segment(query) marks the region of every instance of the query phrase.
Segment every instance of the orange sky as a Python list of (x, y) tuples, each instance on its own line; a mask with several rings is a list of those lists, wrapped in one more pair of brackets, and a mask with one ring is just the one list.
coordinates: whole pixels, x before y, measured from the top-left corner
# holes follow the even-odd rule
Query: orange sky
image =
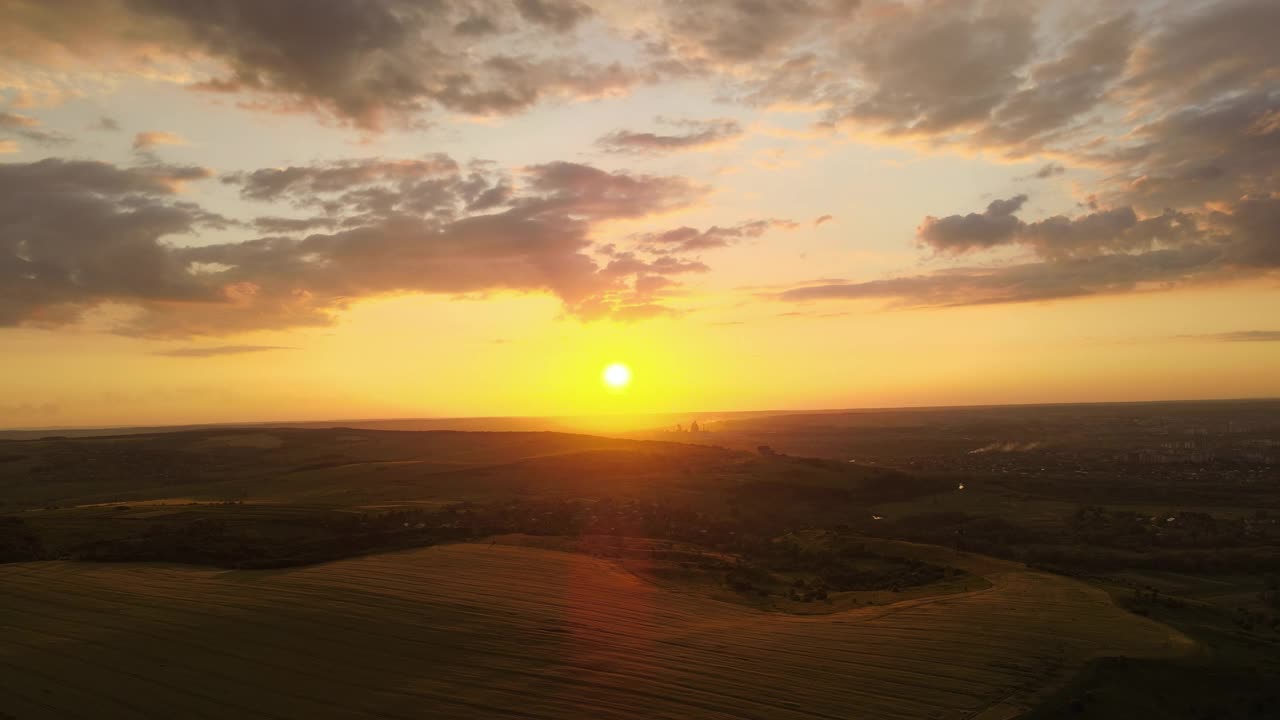
[[(1280, 396), (1280, 97), (1274, 92), (1276, 4), (1261, 0), (1114, 3), (806, 0), (792, 4), (449, 0), (433, 9), (405, 0), (327, 6), (223, 0), (202, 5), (18, 0), (0, 11), (0, 428), (382, 417), (533, 415)], [(635, 377), (625, 392), (609, 392), (599, 375), (610, 362), (627, 363)]]

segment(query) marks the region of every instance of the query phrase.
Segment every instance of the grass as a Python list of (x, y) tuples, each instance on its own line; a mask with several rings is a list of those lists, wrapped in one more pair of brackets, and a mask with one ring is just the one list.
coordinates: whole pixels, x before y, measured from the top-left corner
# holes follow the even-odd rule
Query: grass
[[(1026, 720), (1057, 720), (1080, 717), (1113, 720), (1141, 717), (1157, 717), (1172, 720), (1257, 720), (1280, 717), (1280, 637), (1270, 627), (1242, 627), (1216, 590), (1225, 580), (1170, 573), (1124, 574), (1101, 582), (1119, 603), (1181, 631), (1197, 643), (1195, 652), (1181, 658), (1157, 659), (1100, 658), (1090, 662), (1070, 683), (1045, 699)], [(1132, 594), (1131, 584), (1187, 592), (1183, 597), (1166, 594), (1157, 599), (1141, 598)]]
[(653, 586), (607, 560), (576, 553), (498, 544), (458, 544), (276, 571), (222, 571), (163, 565), (100, 565), (54, 562), (0, 565), (0, 710), (19, 717), (308, 717), (467, 718), (498, 715), (529, 718), (967, 718), (985, 710), (1020, 709), (1037, 693), (1099, 655), (1172, 658), (1188, 651), (1186, 640), (1163, 625), (1119, 610), (1103, 591), (1066, 578), (1028, 571), (1013, 564), (916, 545), (922, 558), (943, 556), (992, 583), (986, 590), (913, 600), (812, 618), (770, 613)]

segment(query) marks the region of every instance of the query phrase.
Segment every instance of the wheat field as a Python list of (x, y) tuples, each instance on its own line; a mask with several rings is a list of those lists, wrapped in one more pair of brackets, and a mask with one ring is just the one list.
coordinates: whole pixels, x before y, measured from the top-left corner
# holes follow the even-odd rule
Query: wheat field
[(700, 596), (658, 589), (607, 561), (580, 554), (499, 544), (459, 544), (276, 571), (226, 571), (162, 565), (102, 565), (56, 562), (0, 565), (0, 712), (16, 718), (702, 718), (987, 718), (1015, 716), (1031, 697), (1096, 655), (1162, 656), (1186, 652), (1190, 642), (1167, 627), (1120, 611), (1102, 591), (1068, 579), (970, 555), (952, 561), (990, 579), (990, 589), (811, 617), (766, 613)]

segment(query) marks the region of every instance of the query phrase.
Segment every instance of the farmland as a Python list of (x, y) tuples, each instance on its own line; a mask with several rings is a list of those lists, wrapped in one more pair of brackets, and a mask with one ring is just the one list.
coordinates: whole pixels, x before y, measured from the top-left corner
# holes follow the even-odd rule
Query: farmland
[[(549, 432), (392, 431), (367, 428), (228, 428), (0, 441), (0, 717), (448, 717), (973, 718), (1266, 718), (1280, 707), (1280, 490), (1270, 456), (1277, 430), (1273, 404), (1149, 407), (983, 409), (724, 421), (698, 433), (661, 431), (624, 438)], [(1078, 427), (1109, 427), (1108, 442), (1094, 447)]]
[(1075, 581), (969, 555), (952, 561), (991, 581), (987, 589), (811, 617), (762, 612), (692, 594), (658, 589), (610, 561), (586, 555), (513, 545), (472, 543), (439, 546), (286, 570), (222, 571), (181, 566), (20, 563), (0, 566), (0, 611), (4, 641), (0, 643), (0, 696), (5, 710), (16, 717), (472, 717), (484, 715), (536, 718), (591, 717), (952, 718), (1008, 716), (1094, 656), (1168, 657), (1189, 653), (1191, 642), (1166, 626), (1123, 612), (1103, 592)]

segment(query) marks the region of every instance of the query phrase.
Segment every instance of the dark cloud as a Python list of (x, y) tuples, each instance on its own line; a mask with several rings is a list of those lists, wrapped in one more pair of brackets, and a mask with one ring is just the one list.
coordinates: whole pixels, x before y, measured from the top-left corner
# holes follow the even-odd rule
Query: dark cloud
[[(985, 4), (960, 0), (944, 4), (885, 5), (823, 51), (809, 49), (788, 61), (802, 63), (805, 76), (827, 78), (815, 84), (797, 79), (783, 99), (829, 106), (826, 124), (888, 137), (997, 152), (1017, 158), (1048, 154), (1111, 173), (1095, 193), (1106, 207), (1132, 207), (1142, 214), (1159, 214), (1170, 208), (1191, 213), (1209, 205), (1276, 191), (1280, 158), (1280, 99), (1274, 83), (1280, 55), (1271, 30), (1280, 20), (1280, 7), (1268, 0), (1236, 0), (1171, 7), (1141, 17), (1128, 13), (1065, 23), (1030, 5)], [(857, 66), (852, 79), (841, 84), (826, 72), (846, 60)], [(1061, 173), (1062, 163), (1050, 163), (1033, 177), (1046, 178)]]
[(994, 111), (1017, 92), (1024, 82), (1017, 72), (1035, 58), (1034, 19), (1028, 11), (1016, 5), (977, 7), (967, 2), (923, 4), (915, 7), (899, 6), (867, 20), (856, 40), (850, 43), (848, 60), (855, 64), (860, 87), (844, 105), (834, 108), (828, 117), (828, 123), (864, 125), (879, 128), (889, 135), (944, 135), (968, 129), (989, 119)]
[(1018, 241), (1030, 247), (1041, 257), (1088, 256), (1111, 252), (1144, 251), (1161, 247), (1178, 247), (1204, 241), (1206, 237), (1195, 218), (1184, 213), (1168, 210), (1159, 215), (1142, 218), (1129, 206), (1098, 211), (1075, 217), (1056, 215), (1040, 221), (1025, 224), (1018, 232)]
[(435, 154), (423, 158), (404, 160), (365, 159), (337, 161), (328, 164), (265, 169), (228, 174), (221, 179), (226, 184), (239, 185), (242, 198), (262, 202), (288, 201), (295, 205), (304, 206), (317, 204), (320, 197), (338, 194), (341, 198), (346, 193), (363, 188), (393, 184), (400, 195), (414, 195), (414, 183), (437, 178), (454, 178), (461, 169), (452, 158), (442, 154)]
[(227, 219), (173, 198), (174, 190), (185, 182), (210, 176), (207, 170), (191, 167), (159, 166), (123, 169), (99, 162), (44, 160), (36, 163), (0, 165), (0, 325), (13, 325), (27, 321), (57, 323), (74, 320), (78, 310), (105, 301), (196, 301), (213, 299), (213, 290), (192, 279), (184, 264), (163, 241), (171, 236), (189, 234), (202, 227), (228, 227)]
[(1236, 203), (1224, 206), (1208, 215), (1208, 221), (1226, 239), (1223, 245), (1223, 251), (1227, 260), (1238, 267), (1275, 269), (1280, 267), (1280, 195), (1274, 194), (1265, 196), (1246, 196)]
[(199, 166), (149, 165), (127, 168), (121, 168), (105, 162), (50, 158), (32, 163), (0, 164), (0, 176), (14, 192), (28, 185), (28, 195), (81, 192), (109, 196), (122, 196), (133, 194), (165, 196), (174, 194), (186, 183), (212, 177), (212, 171)]
[(474, 197), (476, 198), (467, 203), (467, 210), (477, 213), (482, 210), (491, 210), (508, 204), (517, 192), (505, 178)]
[(114, 119), (108, 116), (102, 116), (95, 122), (89, 126), (89, 129), (98, 131), (113, 132), (121, 130), (119, 123)]
[(1046, 164), (1030, 176), (1037, 179), (1047, 179), (1064, 174), (1067, 170), (1060, 164), (1052, 162)]
[(970, 213), (966, 215), (953, 215), (940, 218), (928, 216), (918, 229), (918, 236), (921, 243), (941, 252), (958, 254), (993, 247), (1011, 242), (1023, 224), (1014, 215), (1028, 199), (1026, 195), (1018, 195), (1007, 199), (992, 201), (984, 213)]
[(1076, 217), (1056, 216), (1028, 223), (1013, 215), (1025, 201), (1024, 195), (993, 202), (985, 213), (927, 219), (921, 229), (920, 242), (940, 251), (956, 254), (1003, 245), (1016, 245), (1030, 250), (1043, 261), (978, 267), (949, 268), (922, 275), (861, 282), (823, 282), (768, 295), (786, 301), (881, 299), (901, 306), (924, 307), (1025, 302), (1173, 287), (1189, 282), (1215, 282), (1277, 274), (1280, 269), (1280, 196), (1247, 196), (1209, 212), (1190, 213), (1169, 209), (1160, 214), (1141, 218), (1131, 207), (1100, 209)]
[(253, 226), (257, 231), (268, 234), (280, 234), (284, 235), (308, 232), (319, 229), (332, 229), (336, 223), (334, 219), (325, 217), (309, 218), (289, 218), (273, 216), (263, 216), (253, 219)]
[(834, 216), (829, 214), (824, 214), (814, 219), (813, 224), (816, 227), (832, 221), (834, 220)]
[(264, 215), (252, 224), (267, 236), (243, 241), (179, 246), (169, 239), (205, 228), (234, 229), (243, 226), (174, 197), (182, 182), (210, 177), (208, 170), (164, 165), (122, 168), (100, 163), (53, 160), (0, 167), (0, 325), (73, 322), (81, 310), (106, 302), (124, 303), (138, 310), (119, 331), (148, 336), (221, 335), (245, 330), (329, 324), (335, 312), (364, 297), (411, 292), (455, 294), (505, 290), (555, 294), (570, 312), (584, 317), (621, 316), (633, 319), (660, 311), (649, 299), (672, 285), (661, 277), (708, 271), (705, 264), (665, 256), (646, 260), (618, 255), (602, 268), (590, 256), (594, 223), (670, 211), (699, 201), (707, 190), (682, 178), (612, 173), (573, 163), (552, 163), (525, 168), (501, 211), (484, 214), (466, 209), (503, 178), (478, 166), (467, 171), (443, 155), (408, 161), (359, 160), (235, 174), (222, 178), (253, 200), (321, 208), (323, 216), (295, 219)]
[(499, 33), (500, 29), (495, 21), (486, 15), (478, 14), (472, 14), (456, 24), (453, 31), (460, 35), (477, 37)]
[(1199, 339), (1207, 339), (1224, 342), (1280, 342), (1280, 330), (1253, 330), (1251, 331), (1239, 331), (1197, 336), (1190, 336)]
[(1207, 4), (1188, 4), (1182, 14), (1171, 13), (1172, 21), (1144, 39), (1135, 53), (1133, 71), (1125, 84), (1127, 90), (1144, 102), (1166, 102), (1175, 107), (1208, 101), (1243, 92), (1262, 92), (1274, 87), (1276, 67), (1280, 67), (1280, 45), (1275, 44), (1275, 27), (1280, 26), (1280, 5), (1270, 0), (1226, 0)]
[(808, 38), (821, 35), (852, 20), (860, 0), (704, 0), (697, 2), (666, 0), (661, 17), (666, 35), (664, 39), (681, 55), (724, 64), (744, 63), (779, 57)]
[(526, 182), (536, 195), (514, 203), (515, 210), (520, 214), (556, 212), (589, 219), (628, 218), (664, 212), (685, 206), (706, 196), (709, 189), (681, 177), (668, 176), (634, 175), (623, 173), (610, 173), (587, 165), (565, 162), (556, 162), (525, 168)]
[(528, 42), (538, 30), (566, 31), (590, 14), (590, 8), (574, 0), (517, 0), (513, 3), (472, 0), (180, 0), (65, 0), (52, 9), (41, 0), (10, 0), (5, 11), (8, 27), (0, 33), (0, 53), (30, 62), (80, 57), (86, 64), (129, 57), (139, 66), (153, 65), (158, 57), (211, 60), (217, 73), (194, 86), (208, 91), (258, 93), (266, 100), (258, 105), (286, 110), (319, 111), (367, 129), (435, 107), (475, 114), (505, 114), (521, 111), (547, 97), (596, 95), (621, 90), (652, 79), (651, 71), (591, 62), (561, 44)]
[(921, 244), (943, 253), (959, 254), (1006, 245), (1021, 245), (1046, 258), (1095, 255), (1105, 252), (1140, 251), (1163, 247), (1173, 247), (1204, 241), (1207, 237), (1195, 217), (1171, 209), (1155, 216), (1140, 218), (1131, 206), (1101, 210), (1074, 217), (1059, 215), (1028, 223), (1014, 216), (1028, 198), (1024, 194), (1007, 199), (993, 201), (985, 212), (939, 218), (927, 217), (918, 230)]
[(730, 119), (715, 119), (706, 121), (696, 121), (688, 120), (671, 123), (685, 131), (673, 134), (664, 134), (619, 130), (601, 137), (597, 142), (598, 146), (610, 152), (644, 154), (659, 154), (689, 150), (700, 150), (715, 147), (741, 138), (744, 133), (739, 123)]
[[(1126, 15), (1076, 24), (1056, 50), (1032, 36), (1023, 9), (959, 2), (883, 13), (861, 30), (868, 41), (848, 50), (858, 63), (861, 86), (834, 93), (826, 85), (821, 99), (832, 100), (828, 121), (857, 130), (999, 152), (1018, 158), (1041, 152), (1104, 174), (1082, 214), (1022, 220), (1025, 195), (994, 202), (984, 212), (925, 218), (917, 232), (922, 247), (953, 256), (1004, 246), (1026, 250), (1039, 261), (981, 267), (960, 267), (927, 274), (856, 283), (823, 283), (782, 292), (784, 300), (876, 298), (911, 307), (1030, 301), (1172, 287), (1188, 282), (1221, 282), (1276, 273), (1280, 263), (1280, 92), (1273, 89), (1280, 48), (1271, 38), (1280, 7), (1263, 0), (1239, 0), (1197, 5), (1139, 19)], [(1063, 163), (1050, 161), (1030, 177), (1045, 179), (1064, 173)], [(821, 57), (806, 63), (821, 68)]]
[[(1099, 177), (1083, 213), (1024, 219), (1025, 196), (996, 201), (980, 212), (925, 217), (918, 229), (922, 247), (952, 257), (997, 247), (1024, 251), (1033, 261), (858, 283), (823, 283), (819, 296), (870, 296), (922, 305), (1033, 300), (1248, 276), (1280, 267), (1278, 200), (1280, 157), (1280, 45), (1272, 40), (1280, 9), (1273, 0), (1225, 0), (1119, 11), (1107, 3), (1058, 14), (1039, 3), (810, 0), (662, 2), (617, 14), (572, 0), (205, 0), (67, 0), (63, 3), (9, 0), (0, 27), (0, 55), (33, 63), (127, 57), (176, 58), (214, 73), (201, 87), (252, 93), (262, 106), (317, 111), (366, 128), (434, 109), (480, 114), (517, 113), (549, 98), (599, 96), (670, 77), (700, 77), (728, 100), (818, 112), (822, 128), (890, 142), (947, 147), (1046, 164), (1030, 177)], [(252, 223), (265, 237), (201, 249), (172, 248), (205, 271), (170, 277), (182, 290), (221, 298), (198, 306), (209, 328), (260, 325), (323, 323), (349, 299), (385, 292), (467, 292), (506, 289), (555, 293), (579, 316), (655, 312), (645, 297), (673, 291), (675, 274), (699, 271), (690, 263), (659, 268), (653, 256), (715, 248), (755, 236), (751, 224), (704, 229), (685, 227), (635, 236), (637, 256), (592, 245), (596, 224), (666, 212), (698, 202), (707, 191), (684, 179), (613, 173), (575, 163), (550, 163), (502, 173), (433, 156), (407, 161), (359, 160), (232, 174), (223, 179), (249, 200), (294, 208), (297, 214), (273, 207)], [(230, 223), (171, 197), (178, 169), (154, 166), (119, 170), (138, 188), (104, 193), (71, 186), (69, 194), (121, 218), (186, 214), (166, 228)], [(706, 147), (742, 136), (737, 123), (721, 120), (651, 132), (621, 130), (598, 141), (608, 150), (655, 153)], [(590, 16), (593, 31), (624, 15), (647, 30), (611, 29), (627, 41), (617, 62), (593, 63), (580, 57), (587, 33), (569, 32)], [(193, 302), (160, 305), (146, 301), (152, 328), (180, 328)], [(56, 165), (31, 174), (36, 191), (54, 195)], [(10, 112), (7, 133), (44, 132)], [(138, 231), (168, 257), (159, 230)], [(101, 168), (82, 166), (74, 172), (110, 180)]]
[(1134, 291), (1142, 285), (1185, 282), (1211, 275), (1221, 268), (1222, 257), (1217, 249), (1203, 245), (1131, 254), (1115, 254), (984, 268), (960, 267), (927, 274), (855, 283), (825, 284), (794, 288), (775, 295), (777, 299), (794, 302), (822, 300), (884, 300), (901, 307), (938, 307), (1031, 302)]
[(800, 225), (793, 221), (781, 219), (767, 219), (746, 222), (727, 227), (714, 226), (702, 231), (686, 226), (659, 233), (651, 233), (639, 235), (634, 238), (640, 246), (651, 251), (664, 252), (688, 252), (725, 247), (737, 243), (743, 239), (759, 237), (771, 229), (796, 229)]
[(1002, 98), (1000, 103), (994, 107), (976, 137), (977, 143), (986, 146), (1006, 147), (1017, 153), (1036, 152), (1072, 129), (1077, 119), (1097, 106), (1125, 71), (1136, 35), (1134, 19), (1128, 15), (1096, 24), (1073, 40), (1059, 56), (1032, 64), (1025, 72), (1025, 82), (1015, 91)]
[(281, 350), (290, 350), (295, 348), (284, 346), (249, 345), (223, 345), (221, 346), (193, 347), (174, 348), (153, 353), (162, 356), (180, 358), (201, 358), (252, 353)]
[(1087, 160), (1115, 172), (1100, 195), (1113, 204), (1127, 203), (1153, 213), (1168, 208), (1189, 208), (1234, 201), (1244, 195), (1270, 194), (1280, 187), (1280, 90), (1233, 95), (1204, 105), (1182, 108), (1134, 129), (1131, 142), (1105, 151), (1087, 154)]
[(560, 32), (566, 32), (583, 20), (591, 16), (593, 10), (588, 6), (575, 0), (515, 0), (515, 6), (522, 17), (528, 21), (549, 27)]

